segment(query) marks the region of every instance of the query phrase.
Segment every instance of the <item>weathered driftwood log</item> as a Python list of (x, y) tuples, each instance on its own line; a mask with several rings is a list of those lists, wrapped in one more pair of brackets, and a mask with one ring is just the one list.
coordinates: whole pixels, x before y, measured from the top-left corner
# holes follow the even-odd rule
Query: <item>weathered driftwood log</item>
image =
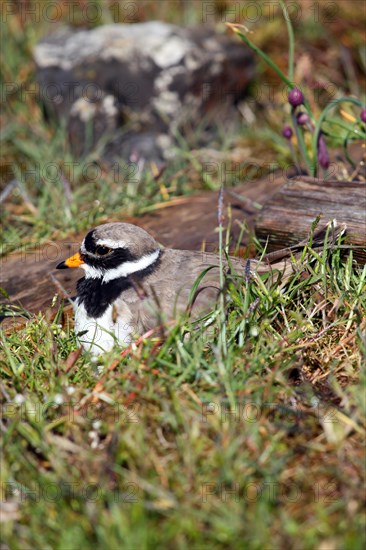
[(302, 176), (293, 179), (279, 190), (265, 205), (256, 221), (256, 235), (262, 241), (268, 241), (268, 251), (277, 250), (293, 244), (306, 237), (309, 232), (312, 222), (320, 215), (323, 222), (336, 218), (338, 222), (347, 224), (347, 242), (354, 245), (354, 258), (361, 263), (366, 263), (366, 184), (357, 182), (337, 181), (328, 181)]
[[(9, 294), (10, 302), (22, 306), (31, 312), (37, 313), (48, 309), (56, 292), (62, 296), (57, 285), (60, 284), (65, 291), (65, 295), (75, 295), (76, 281), (83, 275), (80, 269), (55, 271), (55, 267), (59, 262), (77, 251), (84, 236), (84, 232), (77, 235), (71, 235), (68, 239), (34, 244), (33, 248), (23, 250), (9, 254), (0, 259), (0, 284)], [(214, 251), (218, 249), (217, 217), (218, 191), (200, 193), (190, 197), (181, 197), (139, 218), (114, 217), (104, 221), (122, 221), (137, 224), (153, 234), (160, 243), (169, 247), (191, 250), (201, 250), (203, 242), (206, 251)], [(244, 220), (252, 231), (257, 210), (252, 205), (252, 201), (262, 203), (269, 199), (274, 192), (283, 184), (283, 176), (279, 173), (259, 180), (252, 186), (243, 184), (235, 188), (235, 194), (226, 193), (224, 202), (225, 208), (230, 205), (232, 210), (231, 232), (235, 246), (241, 233), (240, 225)], [(0, 304), (9, 302), (0, 293)], [(248, 238), (245, 234), (241, 244), (245, 245)], [(58, 309), (58, 302), (54, 311)]]
[[(355, 258), (364, 263), (366, 259), (366, 185), (360, 183), (316, 181), (305, 177), (295, 179), (284, 185), (283, 175), (279, 173), (256, 181), (254, 185), (243, 184), (236, 187), (234, 194), (228, 190), (225, 196), (225, 206), (232, 206), (231, 231), (234, 245), (238, 241), (241, 231), (241, 223), (245, 221), (251, 230), (256, 229), (257, 236), (269, 241), (269, 250), (284, 248), (305, 238), (309, 233), (312, 221), (321, 213), (325, 221), (335, 217), (340, 222), (346, 222), (348, 227), (347, 237), (349, 242), (362, 248), (355, 249)], [(0, 286), (8, 292), (11, 303), (23, 306), (30, 312), (47, 311), (56, 292), (61, 296), (71, 296), (75, 294), (76, 280), (83, 274), (75, 270), (55, 271), (56, 264), (77, 250), (85, 233), (74, 235), (63, 241), (52, 241), (36, 245), (32, 248), (5, 255), (0, 264)], [(150, 232), (164, 245), (184, 249), (199, 250), (205, 242), (205, 250), (216, 251), (218, 244), (217, 231), (217, 207), (218, 193), (214, 191), (180, 198), (139, 218), (114, 217), (104, 221), (125, 221), (140, 225)], [(264, 204), (258, 218), (252, 201)], [(0, 294), (0, 304), (9, 302)], [(243, 236), (242, 245), (247, 244), (247, 235)], [(57, 310), (58, 301), (53, 309), (53, 314)], [(64, 295), (58, 286), (64, 288)], [(3, 322), (2, 326), (10, 325)]]

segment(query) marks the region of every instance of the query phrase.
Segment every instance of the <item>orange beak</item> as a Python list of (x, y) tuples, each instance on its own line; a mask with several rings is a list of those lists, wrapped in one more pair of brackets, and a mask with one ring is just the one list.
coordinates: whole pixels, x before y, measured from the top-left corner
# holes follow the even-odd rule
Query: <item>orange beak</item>
[(85, 263), (81, 258), (80, 254), (78, 251), (77, 253), (57, 265), (56, 268), (57, 269), (75, 268)]

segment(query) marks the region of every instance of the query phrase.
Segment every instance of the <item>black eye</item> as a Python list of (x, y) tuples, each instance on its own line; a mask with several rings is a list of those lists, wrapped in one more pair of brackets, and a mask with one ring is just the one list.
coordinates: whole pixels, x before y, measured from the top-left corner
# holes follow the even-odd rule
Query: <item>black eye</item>
[(97, 255), (102, 256), (104, 256), (111, 252), (112, 249), (105, 246), (99, 245), (101, 246), (97, 246), (95, 251)]

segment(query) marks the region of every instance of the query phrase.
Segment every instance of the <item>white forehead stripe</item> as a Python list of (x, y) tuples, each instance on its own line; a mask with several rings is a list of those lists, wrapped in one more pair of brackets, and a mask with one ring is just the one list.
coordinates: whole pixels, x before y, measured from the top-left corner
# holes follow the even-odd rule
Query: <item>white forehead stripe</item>
[[(104, 239), (96, 241), (96, 246), (105, 246), (112, 249), (123, 248), (127, 248), (125, 241), (118, 241), (110, 239)], [(82, 253), (87, 253), (91, 254), (91, 252), (87, 251), (85, 245), (85, 239), (84, 239), (81, 244), (80, 249)]]
[(82, 263), (80, 267), (84, 269), (86, 278), (102, 278), (104, 284), (112, 280), (122, 277), (126, 277), (132, 274), (140, 271), (154, 264), (160, 255), (160, 249), (158, 249), (153, 252), (144, 256), (138, 260), (134, 261), (125, 262), (113, 269), (109, 269), (105, 270), (100, 268), (93, 267)]
[(126, 242), (120, 240), (118, 241), (110, 239), (104, 239), (96, 241), (96, 246), (105, 246), (112, 249), (123, 248), (127, 248)]

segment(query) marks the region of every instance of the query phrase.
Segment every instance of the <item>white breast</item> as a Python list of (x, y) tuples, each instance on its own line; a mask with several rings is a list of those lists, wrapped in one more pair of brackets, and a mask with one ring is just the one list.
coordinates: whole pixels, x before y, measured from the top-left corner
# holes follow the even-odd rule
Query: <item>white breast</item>
[(124, 308), (123, 315), (119, 314), (115, 322), (113, 320), (113, 305), (110, 305), (101, 317), (95, 319), (87, 315), (84, 305), (78, 303), (78, 299), (76, 299), (74, 308), (75, 312), (75, 333), (86, 333), (79, 336), (78, 339), (81, 345), (94, 356), (97, 356), (105, 351), (110, 351), (115, 344), (125, 347), (130, 344), (132, 340), (132, 336), (136, 329), (131, 322), (132, 316), (130, 309), (128, 307)]

